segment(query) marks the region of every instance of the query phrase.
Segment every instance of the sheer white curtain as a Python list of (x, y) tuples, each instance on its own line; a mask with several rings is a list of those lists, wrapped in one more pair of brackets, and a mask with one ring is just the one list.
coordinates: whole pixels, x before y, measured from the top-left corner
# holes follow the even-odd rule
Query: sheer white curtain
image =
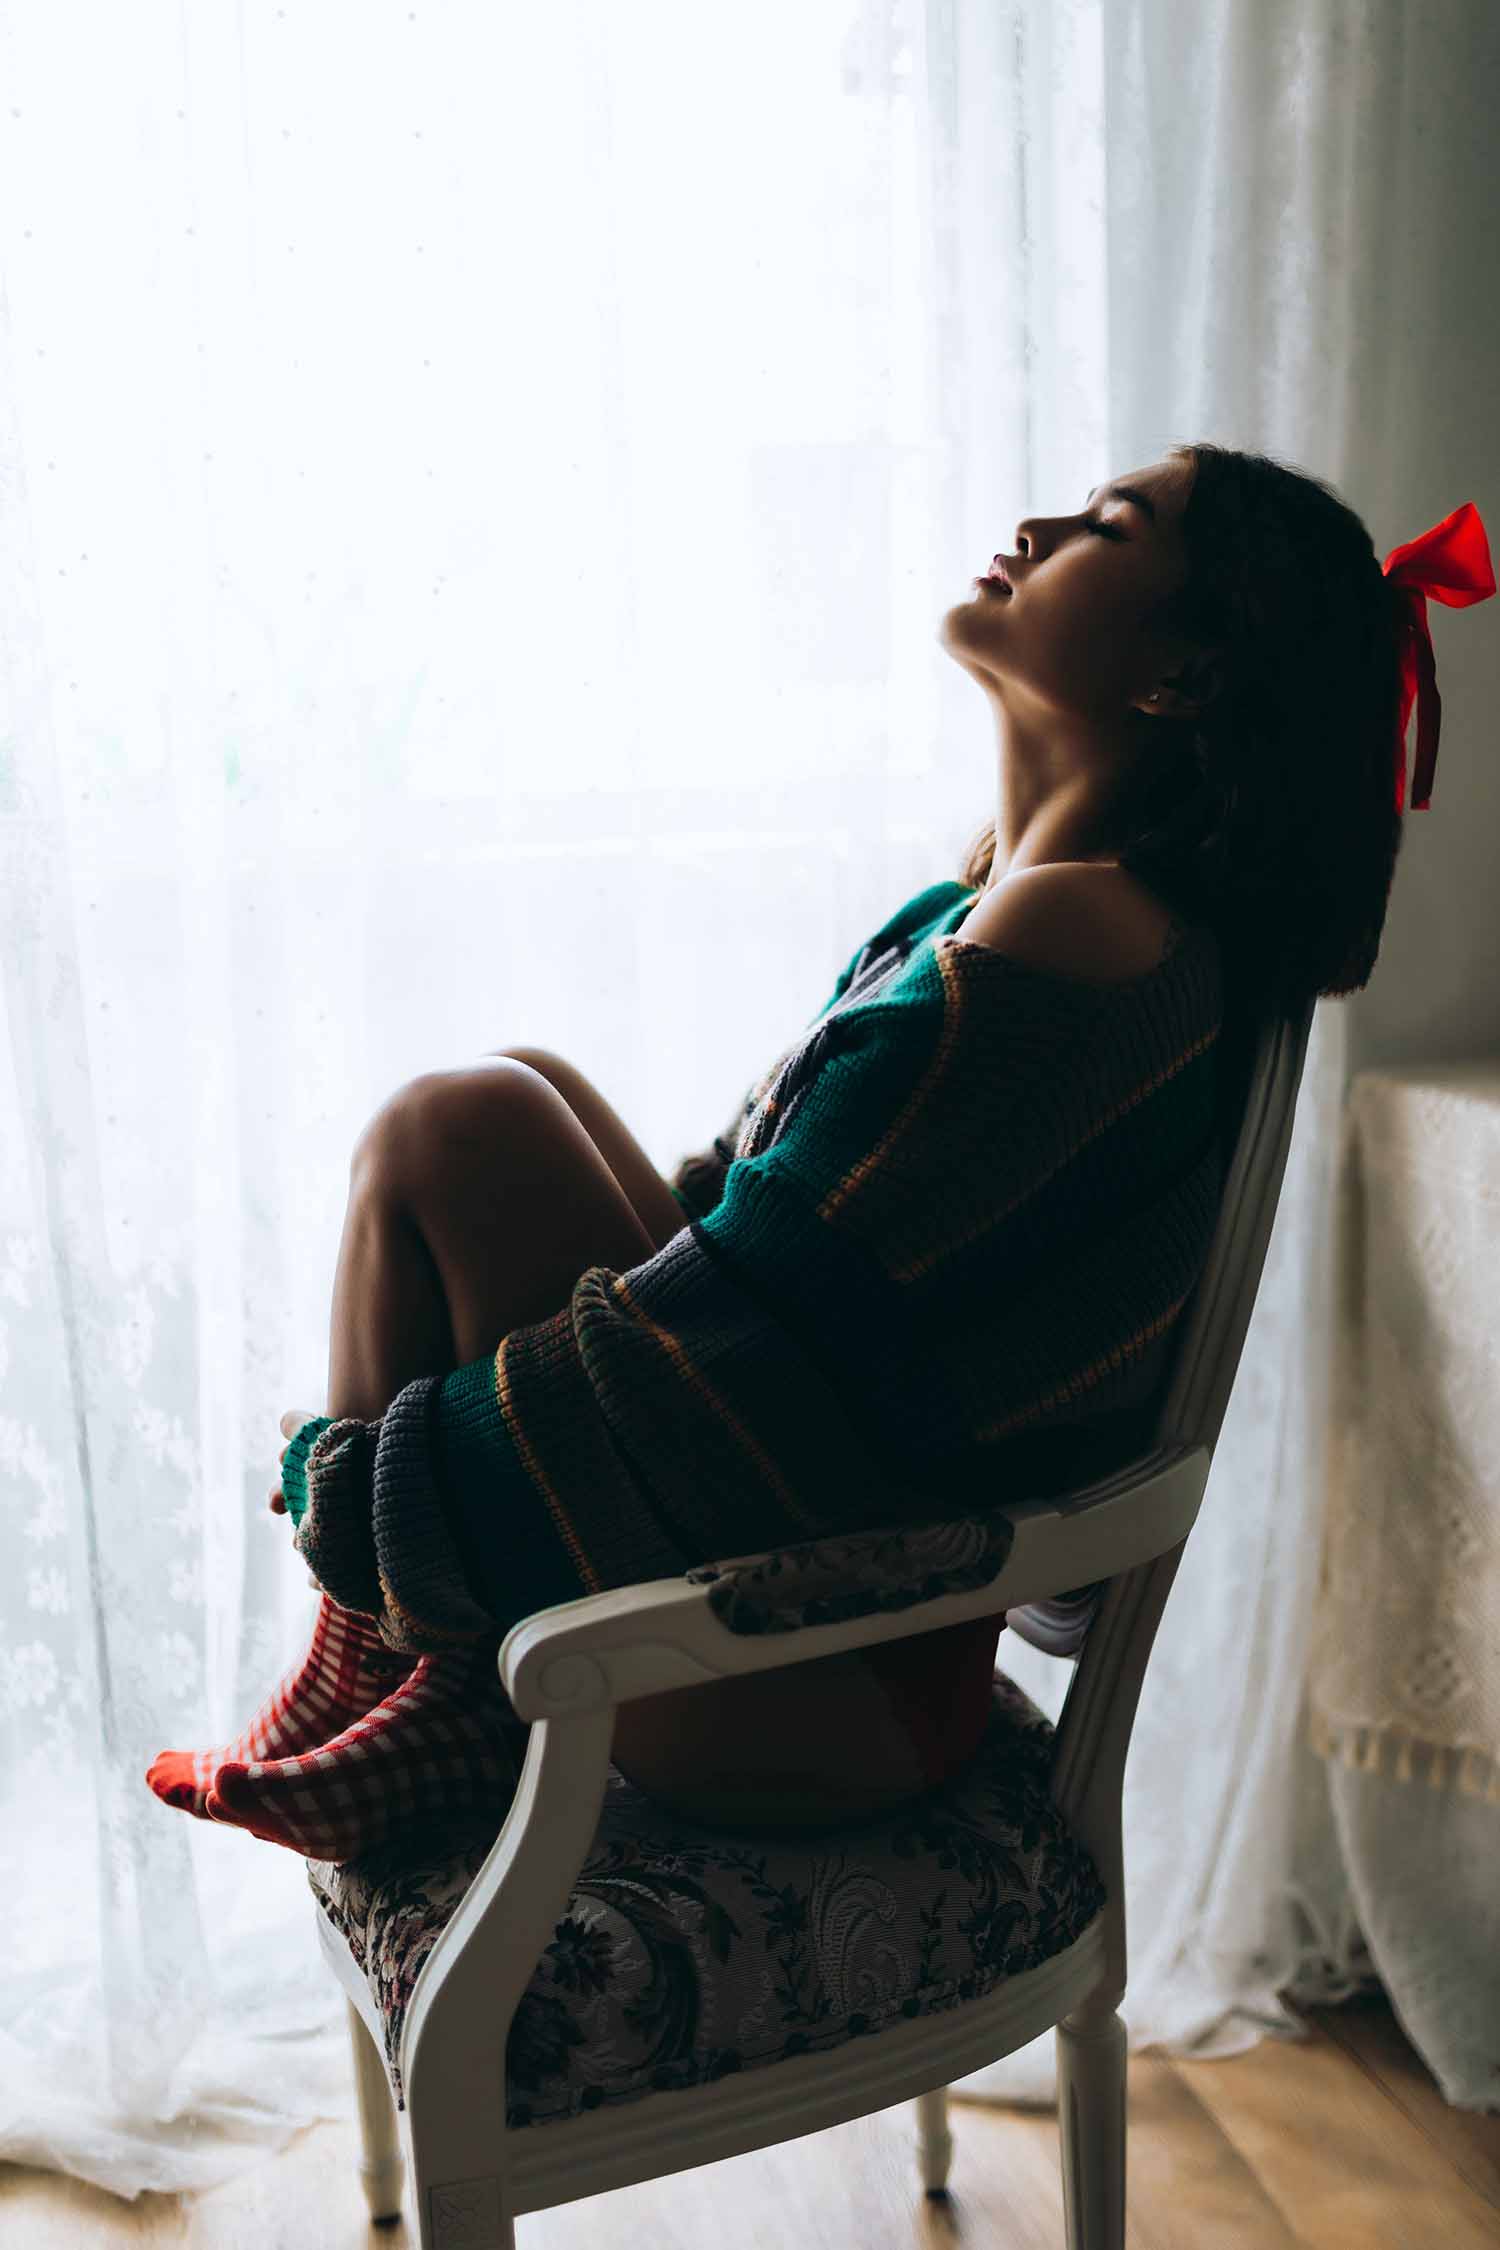
[[(315, 1597), (266, 1501), (284, 1406), (324, 1403), (329, 1295), (353, 1139), (403, 1079), (524, 1040), (576, 1056), (667, 1168), (819, 1004), (846, 954), (904, 895), (947, 873), (995, 798), (995, 747), (983, 700), (936, 645), (938, 619), (1030, 508), (1079, 505), (1092, 482), (1198, 435), (1284, 452), (1368, 500), (1354, 431), (1360, 307), (1381, 178), (1362, 113), (1395, 83), (1403, 10), (1048, 0), (771, 0), (756, 12), (559, 0), (542, 9), (56, 5), (0, 9), (0, 875), (6, 1073), (0, 1081), (0, 1867), (10, 1918), (0, 2002), (0, 2157), (59, 2166), (122, 2192), (206, 2184), (350, 2100), (340, 2018), (296, 1857), (167, 1811), (141, 1778), (157, 1749), (225, 1739), (307, 1638)], [(1134, 2035), (1238, 2040), (1275, 2019), (1282, 1975), (1347, 1953), (1342, 1886), (1292, 1869), (1296, 1701), (1318, 1506), (1309, 1466), (1328, 1150), (1342, 1067), (1338, 1006), (1319, 1013), (1282, 1217), (1206, 1511), (1164, 1625), (1130, 1770)]]

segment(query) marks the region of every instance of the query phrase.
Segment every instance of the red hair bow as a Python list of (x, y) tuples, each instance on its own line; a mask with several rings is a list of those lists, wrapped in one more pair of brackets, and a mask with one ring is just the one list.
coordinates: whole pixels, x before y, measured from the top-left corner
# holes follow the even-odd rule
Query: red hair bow
[(1426, 605), (1428, 594), (1452, 607), (1468, 606), (1496, 594), (1496, 581), (1483, 522), (1473, 502), (1466, 502), (1428, 531), (1390, 551), (1382, 567), (1385, 575), (1407, 592), (1406, 614), (1401, 630), (1401, 691), (1395, 749), (1395, 805), (1402, 812), (1404, 800), (1407, 725), (1414, 698), (1418, 714), (1417, 747), (1412, 780), (1411, 810), (1429, 808), (1442, 714)]

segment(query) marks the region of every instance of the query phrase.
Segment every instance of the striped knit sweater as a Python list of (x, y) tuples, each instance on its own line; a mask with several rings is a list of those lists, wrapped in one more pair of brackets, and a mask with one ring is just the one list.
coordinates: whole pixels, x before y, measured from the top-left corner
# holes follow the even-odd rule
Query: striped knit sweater
[(1174, 922), (1160, 964), (1129, 983), (1100, 984), (1043, 972), (954, 933), (977, 894), (944, 881), (916, 894), (855, 953), (810, 1027), (749, 1092), (726, 1133), (673, 1175), (686, 1223), (660, 1251), (626, 1272), (588, 1267), (557, 1314), (509, 1332), (491, 1357), (406, 1385), (379, 1419), (312, 1417), (289, 1446), (281, 1477), (300, 1552), (337, 1602), (372, 1615), (391, 1647), (428, 1651), (499, 1635), (537, 1608), (714, 1561), (834, 1533), (917, 1521), (1083, 1481), (1148, 1442), (1178, 1318), (1202, 1268), (1222, 1197), (1224, 1157), (1218, 1113), (1223, 970), (1214, 932)]

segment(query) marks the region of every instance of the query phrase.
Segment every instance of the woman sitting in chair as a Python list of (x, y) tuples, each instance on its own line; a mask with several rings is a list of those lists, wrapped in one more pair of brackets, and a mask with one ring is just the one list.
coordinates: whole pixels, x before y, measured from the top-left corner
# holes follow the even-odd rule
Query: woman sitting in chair
[[(822, 1013), (747, 1094), (723, 1135), (665, 1182), (605, 1098), (568, 1062), (523, 1048), (415, 1079), (382, 1106), (356, 1146), (332, 1310), (328, 1414), (284, 1416), (281, 1486), (271, 1495), (324, 1594), (310, 1650), (232, 1743), (160, 1755), (146, 1777), (164, 1801), (325, 1860), (346, 1861), (405, 1828), (503, 1810), (515, 1783), (520, 1729), (496, 1676), (499, 1640), (536, 1609), (743, 1554), (955, 1514), (1089, 1481), (1148, 1447), (1178, 1323), (1211, 1242), (1237, 1121), (1239, 1041), (1262, 1009), (1361, 988), (1375, 964), (1403, 822), (1391, 772), (1404, 606), (1359, 520), (1321, 483), (1262, 457), (1199, 444), (1093, 492), (1081, 512), (1032, 520), (941, 624), (940, 642), (985, 692), (999, 731), (999, 805), (961, 872), (909, 898), (853, 955)], [(615, 1762), (646, 1789), (717, 1820), (843, 1820), (942, 1781), (972, 1753), (986, 1720), (998, 1625), (985, 1623), (621, 1708)]]

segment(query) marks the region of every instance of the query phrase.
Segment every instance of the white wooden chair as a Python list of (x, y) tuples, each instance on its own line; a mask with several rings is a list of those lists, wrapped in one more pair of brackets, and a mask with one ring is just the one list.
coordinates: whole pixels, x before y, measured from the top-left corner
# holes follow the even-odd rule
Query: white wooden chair
[[(1247, 1331), (1281, 1187), (1312, 1015), (1312, 1004), (1295, 1018), (1273, 1020), (1243, 1040), (1225, 1197), (1207, 1265), (1186, 1315), (1153, 1450), (1120, 1472), (1066, 1497), (1010, 1505), (1010, 1552), (988, 1582), (835, 1623), (756, 1632), (728, 1629), (706, 1584), (676, 1577), (585, 1598), (537, 1613), (511, 1630), (499, 1654), (500, 1674), (519, 1716), (533, 1724), (514, 1805), (420, 1966), (392, 2056), (406, 2104), (398, 2115), (385, 2062), (387, 2020), (350, 1942), (320, 1906), (319, 1939), (349, 1998), (369, 2209), (378, 2220), (400, 2210), (404, 2142), (423, 2250), (505, 2250), (518, 2215), (808, 2133), (914, 2098), (922, 2180), (930, 2194), (943, 2191), (952, 2146), (946, 2122), (946, 2085), (1055, 2027), (1068, 2250), (1123, 2250), (1125, 2190), (1125, 2029), (1117, 2010), (1127, 1984), (1121, 1828), (1122, 1775), (1141, 1683), (1168, 1591), (1199, 1507)], [(514, 2015), (572, 1897), (605, 1802), (616, 1705), (639, 1696), (807, 1660), (1001, 1612), (1032, 1641), (1081, 1656), (1042, 1767), (1042, 1792), (1102, 1878), (1103, 1902), (1060, 1950), (983, 1991), (823, 2048), (537, 2122), (507, 2122), (507, 2042)], [(1083, 1634), (1064, 1591), (1107, 1581)]]

